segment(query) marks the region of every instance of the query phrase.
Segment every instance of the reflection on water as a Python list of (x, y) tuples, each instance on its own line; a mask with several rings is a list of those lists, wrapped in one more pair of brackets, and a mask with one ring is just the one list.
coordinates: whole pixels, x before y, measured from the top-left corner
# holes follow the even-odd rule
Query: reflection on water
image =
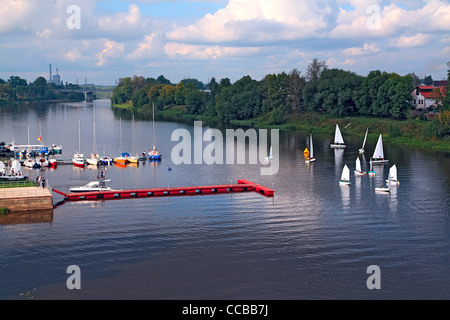
[[(226, 195), (58, 203), (63, 197), (55, 193), (53, 216), (45, 223), (20, 222), (0, 225), (0, 273), (8, 277), (0, 277), (0, 299), (13, 299), (30, 288), (37, 288), (36, 298), (54, 298), (69, 295), (65, 287), (66, 275), (62, 270), (73, 263), (82, 267), (83, 289), (76, 297), (124, 299), (139, 297), (143, 299), (288, 299), (321, 298), (393, 299), (404, 298), (450, 298), (448, 273), (450, 244), (450, 162), (447, 155), (402, 148), (385, 143), (385, 153), (391, 161), (385, 165), (374, 165), (375, 177), (353, 175), (355, 160), (359, 155), (363, 171), (369, 171), (368, 159), (377, 142), (369, 139), (366, 144), (367, 155), (357, 153), (363, 137), (345, 136), (347, 149), (329, 148), (332, 136), (314, 134), (315, 163), (305, 164), (303, 152), (308, 142), (309, 133), (280, 132), (280, 148), (279, 169), (276, 175), (260, 175), (261, 164), (209, 165), (174, 165), (169, 155), (177, 142), (171, 141), (171, 133), (178, 128), (185, 128), (193, 135), (193, 121), (185, 119), (175, 122), (158, 117), (156, 138), (163, 157), (162, 162), (147, 162), (134, 166), (112, 165), (104, 169), (110, 186), (119, 189), (204, 185), (235, 183), (237, 179), (244, 178), (275, 190), (275, 197), (267, 198), (252, 192)], [(89, 154), (93, 147), (92, 105), (76, 104), (10, 106), (0, 107), (0, 141), (27, 142), (27, 126), (34, 141), (38, 136), (40, 122), (45, 142), (64, 145), (62, 158), (71, 158), (78, 145), (78, 122), (80, 118), (82, 153)], [(97, 146), (100, 154), (116, 155), (120, 147), (120, 118), (122, 123), (123, 147), (131, 150), (135, 143), (138, 149), (147, 151), (153, 142), (151, 118), (135, 114), (134, 121), (130, 110), (111, 110), (108, 101), (95, 101)], [(94, 167), (77, 168), (71, 165), (60, 165), (56, 169), (28, 170), (31, 180), (42, 174), (55, 189), (67, 192), (70, 187), (81, 186), (96, 179), (98, 169)], [(377, 264), (382, 270), (382, 291), (374, 292), (366, 288), (367, 266)], [(386, 184), (389, 167), (396, 163), (401, 186), (391, 186), (391, 194), (376, 194), (374, 187)], [(340, 186), (339, 181), (344, 163), (350, 168), (352, 185)], [(217, 128), (224, 134), (231, 125), (211, 122), (203, 124), (203, 129)]]
[(53, 210), (40, 210), (38, 211), (15, 212), (11, 212), (7, 214), (0, 214), (0, 225), (28, 224), (39, 223), (51, 223), (53, 220)]

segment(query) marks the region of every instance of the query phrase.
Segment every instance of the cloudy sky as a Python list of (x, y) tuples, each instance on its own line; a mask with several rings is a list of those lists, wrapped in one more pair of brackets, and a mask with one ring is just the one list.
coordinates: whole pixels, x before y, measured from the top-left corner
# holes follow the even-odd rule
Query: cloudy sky
[(137, 75), (156, 78), (161, 74), (176, 84), (184, 78), (195, 78), (206, 83), (212, 76), (218, 80), (227, 77), (233, 82), (249, 74), (253, 79), (260, 80), (267, 74), (297, 69), (303, 72), (314, 57), (326, 62), (330, 68), (339, 68), (365, 75), (372, 70), (395, 72), (402, 75), (413, 72), (420, 76), (430, 75), (436, 80), (446, 79), (447, 63), (450, 59), (450, 4), (448, 0), (316, 0), (167, 0), (0, 0), (0, 78), (6, 79), (14, 74), (33, 82), (39, 75), (48, 78), (50, 62), (54, 74), (57, 67), (64, 82), (92, 83), (111, 86), (121, 77)]

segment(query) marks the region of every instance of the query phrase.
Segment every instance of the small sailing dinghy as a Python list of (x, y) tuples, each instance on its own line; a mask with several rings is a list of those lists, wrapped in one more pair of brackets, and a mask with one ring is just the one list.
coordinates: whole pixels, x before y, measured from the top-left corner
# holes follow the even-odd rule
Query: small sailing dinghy
[(269, 161), (273, 159), (272, 146), (270, 148), (269, 155), (263, 159), (266, 161)]
[(313, 146), (312, 134), (310, 132), (310, 150), (311, 150), (305, 161), (305, 163), (310, 163), (315, 161), (316, 159), (315, 157), (314, 159)]
[(363, 172), (362, 173), (361, 164), (359, 157), (357, 157), (356, 162), (356, 167), (355, 172), (354, 170), (355, 175), (361, 176), (367, 174)]
[(332, 148), (346, 148), (345, 142), (344, 141), (340, 130), (338, 124), (336, 124), (336, 128), (335, 133), (334, 143), (329, 146)]
[(339, 183), (341, 184), (339, 185), (349, 185), (351, 184), (350, 179), (350, 171), (347, 165), (344, 165)]
[[(391, 184), (395, 184), (399, 185), (400, 183), (400, 182), (397, 177), (397, 168), (395, 164), (390, 168), (389, 173), (389, 177), (391, 180)], [(387, 182), (389, 181), (387, 180), (386, 180)]]
[(364, 153), (365, 151), (364, 149), (367, 138), (368, 133), (368, 129), (367, 127), (366, 131), (362, 147), (359, 149), (359, 153)]
[(373, 164), (381, 164), (389, 162), (389, 160), (384, 159), (384, 155), (382, 138), (382, 134), (381, 133), (378, 139), (376, 147), (374, 151), (374, 153), (371, 160)]
[(0, 168), (1, 172), (0, 176), (0, 180), (9, 181), (13, 181), (24, 180), (28, 179), (28, 177), (23, 175), (23, 174), (20, 162), (15, 159), (14, 159), (11, 164), (10, 172), (7, 176), (5, 172), (5, 167), (3, 163), (1, 161)]
[(376, 187), (375, 190), (377, 192), (390, 193), (391, 177), (389, 176), (387, 184), (387, 186), (383, 187), (384, 186)]

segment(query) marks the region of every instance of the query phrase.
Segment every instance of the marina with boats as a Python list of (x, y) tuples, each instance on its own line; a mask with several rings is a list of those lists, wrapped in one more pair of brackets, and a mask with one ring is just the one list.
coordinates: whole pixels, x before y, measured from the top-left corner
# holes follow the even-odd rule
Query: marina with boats
[[(48, 111), (51, 116), (37, 118), (30, 112), (30, 121), (42, 122), (42, 137), (63, 147), (61, 154), (47, 156), (57, 160), (56, 167), (29, 168), (17, 157), (26, 180), (0, 182), (21, 188), (0, 188), (0, 207), (17, 205), (20, 210), (0, 217), (4, 247), (4, 261), (19, 261), (18, 268), (7, 272), (18, 279), (28, 264), (41, 266), (38, 282), (32, 282), (42, 297), (61, 265), (82, 264), (92, 274), (104, 274), (112, 261), (129, 265), (148, 259), (152, 270), (164, 269), (168, 260), (174, 263), (169, 276), (156, 272), (166, 281), (182, 281), (194, 270), (219, 270), (206, 278), (205, 284), (230, 269), (226, 279), (234, 279), (234, 266), (240, 265), (247, 269), (238, 277), (243, 279), (252, 275), (254, 267), (263, 266), (261, 278), (279, 275), (275, 282), (262, 288), (281, 288), (294, 297), (300, 285), (309, 279), (317, 280), (317, 295), (331, 290), (319, 276), (334, 268), (344, 275), (347, 269), (365, 271), (363, 267), (378, 261), (390, 269), (406, 261), (410, 262), (424, 254), (435, 262), (431, 250), (418, 251), (414, 245), (421, 243), (427, 248), (439, 236), (438, 244), (445, 243), (449, 233), (439, 234), (448, 216), (443, 209), (447, 203), (446, 181), (442, 172), (448, 172), (445, 157), (383, 143), (383, 155), (389, 162), (371, 164), (380, 132), (370, 126), (363, 153), (359, 153), (366, 132), (354, 136), (345, 124), (338, 123), (347, 148), (330, 148), (335, 132), (280, 132), (280, 145), (275, 147), (273, 140), (269, 140), (260, 155), (269, 164), (202, 165), (174, 164), (170, 149), (179, 142), (171, 142), (171, 133), (180, 128), (193, 133), (195, 128), (186, 121), (164, 121), (163, 117), (155, 118), (155, 145), (164, 157), (159, 161), (151, 161), (148, 154), (153, 148), (153, 125), (151, 109), (147, 118), (114, 112), (106, 105), (96, 105), (94, 140), (92, 107), (62, 107)], [(14, 118), (12, 114), (0, 129), (1, 140), (27, 142), (27, 123), (11, 138)], [(82, 167), (73, 165), (72, 158), (77, 151), (87, 158), (92, 153), (111, 158), (109, 165), (84, 163)], [(113, 161), (121, 152), (131, 156), (145, 152), (145, 157), (136, 163), (128, 162), (124, 165)], [(260, 168), (279, 160), (280, 171), (274, 176), (261, 176)], [(10, 296), (30, 285), (24, 281), (7, 287), (5, 296)], [(350, 169), (349, 184), (339, 184), (345, 164)], [(214, 123), (204, 123), (203, 129), (216, 128), (224, 133), (227, 128)], [(10, 157), (2, 157), (5, 173), (10, 176)], [(255, 189), (255, 184), (273, 191), (268, 197)], [(250, 281), (248, 290), (260, 290), (251, 286), (263, 283), (259, 277)], [(374, 190), (388, 187), (389, 170), (394, 164), (389, 191)], [(302, 271), (313, 269), (306, 279), (297, 274), (298, 266)], [(307, 163), (303, 153), (306, 147), (315, 161)], [(45, 179), (45, 187), (38, 187), (35, 179), (41, 175)], [(276, 286), (289, 278), (296, 281), (296, 285)], [(431, 197), (427, 187), (436, 183), (438, 187)], [(417, 267), (419, 280), (424, 265), (419, 261)], [(129, 282), (114, 277), (121, 286)], [(394, 182), (395, 167), (400, 184)], [(200, 271), (195, 280), (200, 279), (205, 274)], [(205, 261), (214, 264), (203, 269)], [(52, 208), (35, 210), (40, 205)], [(206, 148), (212, 144), (208, 141), (202, 144)], [(338, 283), (351, 279), (337, 278)], [(79, 143), (78, 119), (81, 127)], [(241, 179), (252, 183), (236, 183)], [(133, 289), (140, 293), (140, 284)]]

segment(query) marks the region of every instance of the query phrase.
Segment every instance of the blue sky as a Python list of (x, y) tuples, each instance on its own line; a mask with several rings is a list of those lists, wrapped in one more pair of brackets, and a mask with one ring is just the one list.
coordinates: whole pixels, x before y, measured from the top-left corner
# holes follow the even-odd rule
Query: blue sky
[[(175, 83), (185, 78), (196, 78), (206, 83), (212, 77), (219, 79), (227, 77), (233, 82), (248, 74), (256, 81), (271, 73), (289, 72), (295, 67), (304, 74), (308, 65), (314, 58), (325, 61), (330, 68), (338, 68), (364, 75), (375, 69), (402, 75), (413, 72), (422, 77), (430, 74), (436, 81), (446, 78), (450, 53), (450, 7), (449, 0), (316, 0), (174, 0), (170, 1), (148, 0), (77, 0), (0, 0), (0, 78), (6, 79), (14, 74), (33, 82), (39, 75), (48, 78), (48, 67), (51, 62), (54, 74), (57, 67), (63, 81), (84, 83), (86, 77), (88, 83), (111, 85), (121, 77), (137, 75), (155, 78), (162, 74)], [(67, 11), (75, 2), (78, 11)]]

